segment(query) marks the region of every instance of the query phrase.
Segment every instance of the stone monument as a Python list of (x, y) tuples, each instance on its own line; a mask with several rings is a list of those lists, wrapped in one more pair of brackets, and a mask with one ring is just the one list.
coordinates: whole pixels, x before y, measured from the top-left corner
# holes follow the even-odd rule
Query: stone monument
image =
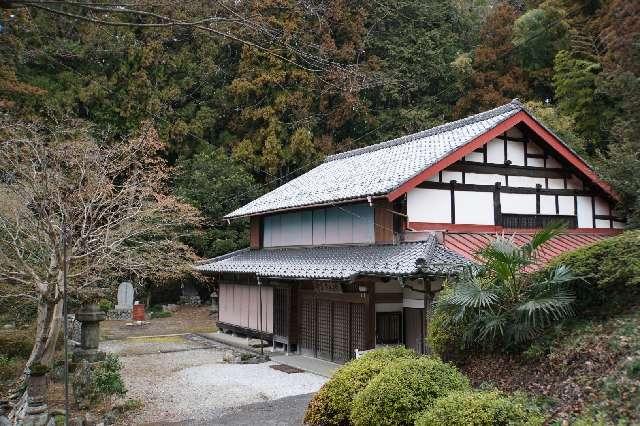
[(201, 299), (199, 295), (198, 291), (194, 285), (190, 282), (182, 283), (182, 293), (180, 297), (180, 303), (184, 305), (188, 305), (197, 306), (201, 304)]
[(120, 320), (130, 320), (132, 316), (132, 312), (134, 300), (134, 289), (132, 283), (124, 280), (118, 287), (117, 302), (115, 309), (109, 312), (108, 315), (109, 319)]

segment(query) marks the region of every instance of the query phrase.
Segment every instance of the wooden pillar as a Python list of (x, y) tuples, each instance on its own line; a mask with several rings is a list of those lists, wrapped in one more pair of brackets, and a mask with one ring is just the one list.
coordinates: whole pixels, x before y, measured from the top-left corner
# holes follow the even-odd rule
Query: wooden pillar
[(424, 289), (424, 304), (423, 313), (424, 317), (423, 324), (423, 331), (422, 354), (431, 354), (432, 351), (428, 344), (427, 339), (428, 329), (430, 321), (432, 311), (433, 299), (433, 294), (431, 291), (431, 283), (429, 279), (423, 277)]

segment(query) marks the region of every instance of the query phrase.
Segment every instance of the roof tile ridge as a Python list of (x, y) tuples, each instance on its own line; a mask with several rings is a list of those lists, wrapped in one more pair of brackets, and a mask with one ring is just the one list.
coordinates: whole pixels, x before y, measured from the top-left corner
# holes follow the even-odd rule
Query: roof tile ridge
[(376, 144), (327, 156), (324, 163), (328, 163), (337, 160), (347, 158), (374, 151), (387, 148), (405, 143), (421, 138), (447, 132), (462, 127), (492, 118), (498, 115), (514, 110), (520, 110), (525, 109), (523, 105), (517, 98), (508, 103), (489, 110), (485, 111), (457, 120), (430, 128), (425, 130), (386, 141)]

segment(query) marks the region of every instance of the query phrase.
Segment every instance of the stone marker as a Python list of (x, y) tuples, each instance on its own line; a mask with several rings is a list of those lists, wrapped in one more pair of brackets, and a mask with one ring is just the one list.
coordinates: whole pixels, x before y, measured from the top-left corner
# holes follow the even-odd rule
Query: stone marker
[(134, 290), (133, 286), (131, 282), (125, 281), (120, 284), (118, 288), (117, 302), (116, 309), (127, 310), (131, 310), (134, 302)]

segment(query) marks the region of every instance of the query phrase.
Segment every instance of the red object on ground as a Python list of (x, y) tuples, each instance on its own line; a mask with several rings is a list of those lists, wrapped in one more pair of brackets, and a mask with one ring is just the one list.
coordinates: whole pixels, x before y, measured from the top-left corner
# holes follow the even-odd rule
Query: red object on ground
[(135, 321), (144, 321), (145, 319), (145, 305), (143, 304), (134, 304), (133, 306), (132, 315), (132, 319)]

